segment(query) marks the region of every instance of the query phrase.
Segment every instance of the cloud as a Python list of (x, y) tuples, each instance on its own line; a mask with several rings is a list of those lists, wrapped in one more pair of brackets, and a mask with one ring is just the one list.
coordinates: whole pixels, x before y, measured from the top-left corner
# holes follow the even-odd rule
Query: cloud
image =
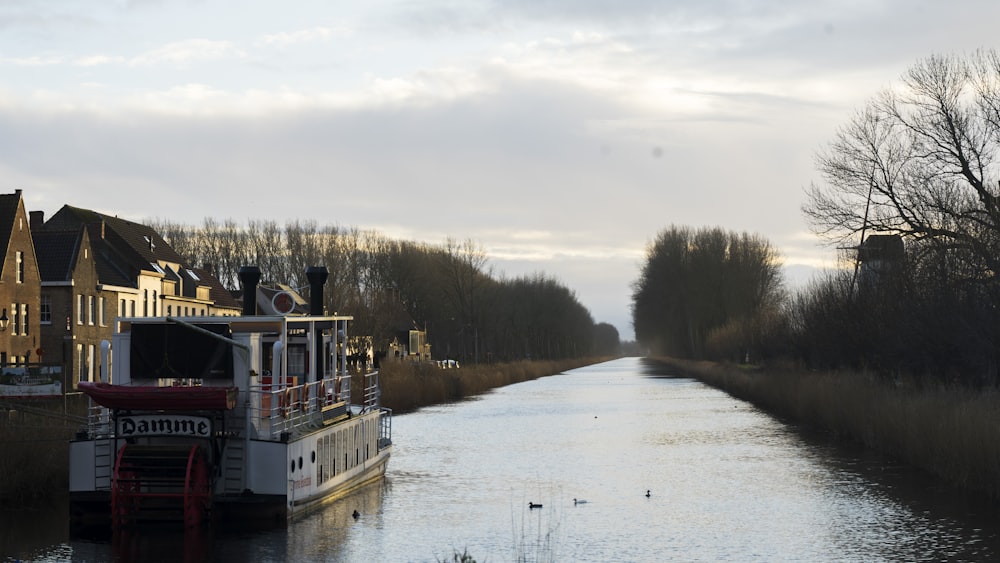
[(261, 42), (266, 45), (279, 46), (311, 43), (328, 41), (335, 37), (344, 37), (349, 36), (353, 33), (351, 29), (344, 27), (333, 28), (325, 27), (316, 27), (314, 28), (306, 29), (289, 32), (282, 32), (267, 34), (262, 37)]
[(197, 61), (244, 58), (246, 54), (232, 42), (204, 39), (189, 39), (170, 43), (149, 51), (140, 54), (130, 59), (129, 64), (133, 66), (144, 66), (166, 64), (181, 66)]
[(0, 58), (0, 65), (8, 65), (18, 67), (39, 67), (60, 65), (64, 63), (64, 58), (56, 55), (34, 55), (36, 56), (18, 57), (4, 57)]

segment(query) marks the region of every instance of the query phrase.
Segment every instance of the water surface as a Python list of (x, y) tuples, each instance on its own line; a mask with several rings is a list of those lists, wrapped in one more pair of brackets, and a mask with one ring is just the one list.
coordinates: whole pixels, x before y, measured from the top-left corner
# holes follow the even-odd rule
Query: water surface
[[(688, 378), (677, 377), (639, 359), (627, 358), (507, 387), (462, 403), (432, 407), (393, 418), (394, 451), (385, 480), (279, 529), (218, 536), (136, 535), (111, 543), (61, 539), (16, 555), (42, 561), (172, 560), (201, 561), (442, 561), (464, 551), (481, 561), (897, 561), (988, 560), (1000, 557), (996, 518), (924, 475), (870, 454), (809, 437), (744, 403)], [(541, 509), (528, 509), (529, 502), (543, 504)]]

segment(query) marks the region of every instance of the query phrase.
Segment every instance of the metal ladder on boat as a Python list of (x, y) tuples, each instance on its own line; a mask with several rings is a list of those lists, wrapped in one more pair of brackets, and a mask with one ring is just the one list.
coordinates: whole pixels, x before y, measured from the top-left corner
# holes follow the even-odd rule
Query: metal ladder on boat
[(94, 441), (95, 481), (94, 486), (95, 490), (106, 490), (110, 489), (112, 477), (114, 458), (113, 440), (109, 438), (97, 439)]
[(231, 436), (226, 441), (221, 461), (222, 467), (221, 475), (223, 483), (223, 494), (239, 494), (247, 488), (244, 479), (244, 470), (246, 458), (246, 443), (245, 438), (247, 430), (245, 416), (239, 416), (232, 419), (227, 430)]

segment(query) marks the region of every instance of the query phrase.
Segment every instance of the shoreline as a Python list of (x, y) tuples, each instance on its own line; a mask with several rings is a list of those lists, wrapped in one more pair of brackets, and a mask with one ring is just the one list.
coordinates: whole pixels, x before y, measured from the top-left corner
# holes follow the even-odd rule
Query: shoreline
[(922, 470), (966, 493), (981, 495), (995, 505), (1000, 499), (1000, 393), (995, 389), (974, 390), (954, 385), (941, 385), (906, 379), (886, 380), (873, 374), (841, 371), (816, 372), (784, 367), (741, 366), (705, 361), (691, 361), (660, 357), (647, 357), (651, 360), (748, 402), (774, 416), (824, 432), (837, 440), (854, 442), (893, 459)]

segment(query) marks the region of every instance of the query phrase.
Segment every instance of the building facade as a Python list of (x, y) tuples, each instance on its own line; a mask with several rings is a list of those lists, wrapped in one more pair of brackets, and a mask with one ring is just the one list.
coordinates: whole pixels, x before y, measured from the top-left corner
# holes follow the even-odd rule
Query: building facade
[(30, 229), (29, 221), (21, 191), (17, 190), (12, 194), (0, 194), (0, 238), (4, 251), (0, 256), (2, 263), (0, 267), (0, 366), (20, 365), (39, 361), (39, 354), (43, 354), (39, 329), (40, 297), (40, 276)]

